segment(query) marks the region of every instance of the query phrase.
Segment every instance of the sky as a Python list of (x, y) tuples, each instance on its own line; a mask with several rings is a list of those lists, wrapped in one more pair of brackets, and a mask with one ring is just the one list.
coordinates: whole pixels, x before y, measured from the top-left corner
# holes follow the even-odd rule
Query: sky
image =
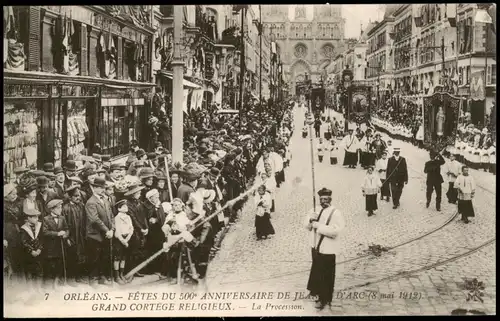
[[(360, 35), (361, 25), (362, 23), (364, 29), (370, 21), (380, 21), (383, 17), (383, 10), (380, 5), (366, 5), (340, 5), (342, 8), (342, 15), (345, 20), (345, 38), (358, 38)], [(307, 5), (306, 9), (307, 11), (307, 18), (312, 21), (313, 13), (313, 5)], [(296, 5), (289, 5), (289, 16), (290, 20), (293, 20)]]

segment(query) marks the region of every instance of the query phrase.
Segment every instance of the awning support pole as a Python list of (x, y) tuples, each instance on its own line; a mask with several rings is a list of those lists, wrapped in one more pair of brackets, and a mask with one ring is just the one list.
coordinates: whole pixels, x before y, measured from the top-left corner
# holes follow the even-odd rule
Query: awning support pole
[(174, 164), (178, 162), (183, 164), (183, 97), (184, 63), (182, 59), (180, 46), (182, 37), (183, 20), (183, 6), (179, 5), (174, 5), (174, 55), (172, 63), (171, 63), (173, 71), (172, 114), (172, 160)]

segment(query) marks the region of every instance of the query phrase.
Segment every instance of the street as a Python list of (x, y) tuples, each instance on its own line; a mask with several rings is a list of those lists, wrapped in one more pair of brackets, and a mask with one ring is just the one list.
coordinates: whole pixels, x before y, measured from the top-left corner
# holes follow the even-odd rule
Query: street
[[(337, 260), (335, 292), (331, 311), (326, 309), (318, 314), (345, 315), (392, 314), (407, 315), (450, 314), (455, 308), (474, 309), (490, 314), (495, 313), (496, 285), (494, 260), (495, 250), (495, 214), (494, 175), (471, 171), (479, 188), (474, 201), (476, 216), (471, 224), (463, 225), (456, 214), (456, 206), (447, 203), (443, 192), (442, 212), (437, 212), (433, 201), (428, 209), (425, 208), (425, 179), (423, 168), (428, 153), (407, 143), (394, 141), (392, 145), (402, 147), (402, 156), (408, 160), (409, 182), (404, 189), (400, 208), (393, 210), (392, 203), (378, 201), (379, 209), (374, 217), (367, 217), (360, 187), (364, 173), (362, 169), (347, 169), (341, 166), (343, 155), (339, 160), (340, 164), (330, 165), (327, 158), (320, 164), (315, 156), (316, 191), (325, 186), (333, 190), (333, 205), (342, 211), (347, 224), (342, 236), (343, 249)], [(304, 116), (296, 115), (295, 131), (292, 140), (292, 162), (286, 173), (286, 183), (277, 191), (276, 212), (271, 218), (277, 234), (271, 239), (256, 242), (254, 232), (254, 212), (250, 202), (225, 238), (220, 251), (211, 263), (208, 274), (209, 291), (238, 290), (307, 292), (306, 285), (311, 262), (307, 231), (303, 226), (304, 215), (312, 206), (312, 185), (309, 149), (309, 138), (305, 139), (299, 135)], [(466, 301), (468, 291), (462, 288), (466, 278), (485, 282), (483, 301)], [(275, 315), (316, 315), (313, 302), (303, 301), (304, 311), (277, 311)], [(348, 293), (372, 291), (378, 294), (394, 294), (394, 298), (360, 298)], [(369, 244), (393, 248), (377, 257), (367, 252)], [(404, 299), (405, 293), (417, 292), (419, 297)]]

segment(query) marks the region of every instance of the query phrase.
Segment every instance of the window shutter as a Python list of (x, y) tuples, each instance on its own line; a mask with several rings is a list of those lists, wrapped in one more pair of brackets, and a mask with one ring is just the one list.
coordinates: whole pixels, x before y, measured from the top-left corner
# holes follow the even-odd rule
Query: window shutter
[(28, 55), (28, 67), (30, 71), (41, 71), (41, 47), (40, 43), (41, 33), (41, 13), (40, 6), (29, 6), (29, 32)]
[(123, 46), (123, 38), (119, 36), (118, 38), (117, 51), (117, 78), (118, 80), (122, 80), (123, 78), (123, 53), (124, 55)]
[(88, 46), (89, 42), (88, 41), (88, 37), (87, 26), (84, 24), (82, 24), (80, 30), (81, 33), (80, 38), (80, 48), (81, 46), (80, 53), (80, 75), (84, 76), (88, 76)]
[(97, 49), (98, 36), (96, 32), (95, 31), (91, 31), (89, 35), (88, 48), (88, 63), (89, 67), (88, 71), (88, 75), (92, 77), (100, 77), (98, 68), (97, 63)]

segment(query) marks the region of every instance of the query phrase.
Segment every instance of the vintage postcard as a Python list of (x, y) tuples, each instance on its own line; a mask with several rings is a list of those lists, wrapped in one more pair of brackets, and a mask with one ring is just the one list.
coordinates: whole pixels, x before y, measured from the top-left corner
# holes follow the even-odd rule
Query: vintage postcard
[(140, 317), (492, 315), (496, 315), (496, 4), (327, 4), (319, 5), (275, 5), (261, 4), (4, 6), (4, 117), (3, 206), (4, 317)]

